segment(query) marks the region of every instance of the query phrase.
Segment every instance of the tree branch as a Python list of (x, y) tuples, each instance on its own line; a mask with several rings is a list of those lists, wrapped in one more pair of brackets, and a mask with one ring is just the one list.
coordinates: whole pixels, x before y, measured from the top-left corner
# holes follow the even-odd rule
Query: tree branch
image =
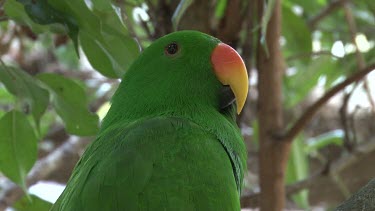
[(291, 145), (290, 142), (280, 142), (273, 134), (279, 134), (283, 129), (284, 125), (283, 120), (282, 91), (282, 80), (285, 66), (281, 50), (280, 44), (282, 12), (281, 0), (276, 0), (272, 2), (275, 4), (269, 4), (266, 12), (262, 14), (266, 1), (262, 0), (258, 0), (258, 10), (261, 14), (258, 15), (258, 20), (263, 21), (268, 18), (267, 26), (262, 25), (262, 27), (267, 27), (267, 30), (263, 29), (258, 33), (266, 33), (258, 35), (257, 50), (257, 58), (256, 58), (258, 74), (258, 100), (257, 105), (258, 109), (259, 137), (259, 178), (261, 193), (260, 210), (283, 210), (285, 203), (285, 189), (284, 180), (286, 167)]
[(305, 126), (312, 118), (319, 109), (330, 99), (339, 92), (341, 91), (347, 86), (362, 79), (364, 77), (369, 73), (374, 70), (375, 70), (375, 64), (371, 64), (365, 68), (355, 73), (342, 82), (333, 87), (327, 92), (317, 101), (307, 109), (304, 113), (293, 125), (285, 134), (285, 135), (280, 138), (288, 142), (291, 142)]
[[(352, 11), (348, 2), (346, 2), (343, 6), (345, 16), (348, 26), (352, 42), (356, 48), (355, 52), (357, 63), (358, 69), (361, 69), (365, 67), (366, 63), (363, 55), (360, 51), (358, 45), (356, 41), (357, 32), (357, 28), (356, 24)], [(375, 102), (371, 94), (370, 88), (369, 88), (367, 80), (365, 79), (363, 83), (363, 88), (365, 92), (369, 102), (370, 103), (373, 114), (375, 114)]]
[(369, 211), (371, 210), (375, 210), (374, 196), (375, 194), (375, 179), (372, 179), (366, 186), (362, 187), (359, 191), (352, 195), (353, 196), (335, 209), (336, 211), (357, 210), (365, 210)]
[(309, 20), (307, 24), (311, 29), (315, 29), (317, 24), (323, 19), (337, 9), (341, 7), (342, 4), (351, 0), (333, 0), (335, 1), (331, 1), (325, 8), (321, 10), (321, 12), (314, 16)]

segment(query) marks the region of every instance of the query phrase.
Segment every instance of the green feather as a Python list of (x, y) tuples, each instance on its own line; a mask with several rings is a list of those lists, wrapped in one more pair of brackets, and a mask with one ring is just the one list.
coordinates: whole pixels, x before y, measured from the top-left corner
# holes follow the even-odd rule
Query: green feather
[[(190, 31), (183, 31), (168, 35), (158, 40), (145, 50), (142, 54), (132, 65), (124, 77), (112, 100), (112, 106), (103, 122), (101, 130), (97, 138), (88, 148), (77, 165), (64, 191), (52, 209), (57, 210), (81, 211), (110, 210), (240, 210), (239, 196), (246, 167), (246, 150), (240, 133), (234, 118), (234, 105), (225, 111), (219, 110), (219, 93), (222, 86), (213, 73), (210, 61), (210, 54), (220, 40), (198, 32)], [(179, 51), (171, 56), (165, 54), (165, 47), (171, 42), (178, 43)]]

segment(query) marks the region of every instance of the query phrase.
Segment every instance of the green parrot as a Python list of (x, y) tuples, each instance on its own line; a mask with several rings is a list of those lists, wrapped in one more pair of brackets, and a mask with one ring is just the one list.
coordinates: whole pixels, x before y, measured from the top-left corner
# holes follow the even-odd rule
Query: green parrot
[(240, 195), (246, 164), (246, 149), (239, 129), (236, 124), (235, 117), (243, 108), (248, 90), (248, 78), (246, 69), (242, 59), (234, 49), (215, 38), (197, 31), (178, 31), (162, 37), (149, 46), (133, 63), (124, 76), (120, 85), (113, 97), (111, 107), (103, 121), (101, 129), (95, 141), (89, 146), (76, 166), (66, 188), (51, 210), (79, 211), (188, 210), (240, 210)]

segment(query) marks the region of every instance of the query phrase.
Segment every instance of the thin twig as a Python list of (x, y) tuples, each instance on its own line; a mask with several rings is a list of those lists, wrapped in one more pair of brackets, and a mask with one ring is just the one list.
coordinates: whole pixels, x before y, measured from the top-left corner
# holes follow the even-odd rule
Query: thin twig
[(146, 33), (146, 35), (149, 37), (146, 39), (151, 40), (155, 40), (154, 36), (152, 34), (149, 25), (148, 27), (148, 22), (145, 21), (140, 18), (142, 17), (139, 17), (140, 21), (140, 23), (142, 27)]
[(323, 19), (327, 16), (329, 15), (337, 9), (344, 3), (351, 0), (336, 0), (332, 1), (323, 9), (318, 14), (313, 17), (308, 21), (308, 25), (311, 29), (315, 29), (317, 24)]
[[(365, 77), (363, 84), (357, 81), (354, 86), (349, 93), (346, 93), (343, 99), (342, 105), (340, 109), (340, 118), (345, 132), (344, 143), (345, 148), (350, 152), (354, 147), (356, 143), (356, 137), (355, 128), (349, 123), (353, 123), (350, 121), (348, 121), (347, 107), (350, 99), (356, 88), (362, 84), (364, 90), (372, 107), (372, 111), (374, 112), (375, 105), (368, 87), (367, 82)], [(355, 52), (357, 64), (358, 69), (361, 69), (365, 67), (365, 60), (362, 54), (359, 50), (356, 40), (357, 30), (356, 24), (351, 10), (349, 6), (349, 2), (345, 2), (342, 6), (344, 11), (346, 21), (348, 26), (348, 30), (349, 30), (352, 43), (354, 44), (356, 49)], [(333, 179), (338, 185), (342, 192), (346, 194), (348, 193), (345, 187), (341, 187), (339, 180), (338, 181), (339, 176), (335, 175)], [(350, 118), (354, 120), (354, 114)]]
[(126, 12), (125, 8), (121, 8), (121, 15), (124, 23), (129, 32), (129, 33), (136, 41), (141, 52), (143, 50), (140, 42), (136, 33), (134, 29), (133, 24), (130, 23), (130, 18), (129, 18), (127, 13)]
[(362, 79), (369, 73), (374, 70), (375, 70), (375, 64), (372, 64), (364, 68), (350, 76), (347, 79), (333, 87), (327, 92), (318, 100), (308, 108), (307, 109), (304, 113), (293, 125), (285, 134), (285, 135), (281, 137), (283, 140), (291, 142), (312, 118), (319, 109), (329, 100), (335, 95), (339, 92), (341, 91), (347, 86)]
[[(350, 7), (349, 2), (343, 3), (343, 7), (346, 21), (347, 22), (350, 34), (351, 40), (355, 47), (355, 52), (357, 63), (358, 69), (361, 69), (365, 67), (366, 63), (363, 55), (360, 51), (358, 45), (356, 41), (357, 32), (357, 28), (355, 20)], [(369, 102), (370, 103), (373, 114), (375, 114), (375, 102), (371, 94), (370, 88), (369, 87), (366, 78), (363, 82), (363, 88), (365, 92)]]
[(352, 194), (351, 193), (349, 189), (345, 183), (342, 179), (340, 175), (336, 173), (332, 173), (331, 175), (330, 173), (330, 177), (336, 186), (340, 191), (345, 198), (350, 198), (348, 197)]
[(344, 131), (344, 134), (343, 145), (346, 149), (347, 151), (351, 152), (353, 149), (353, 143), (354, 145), (352, 138), (352, 128), (349, 126), (347, 110), (349, 100), (354, 89), (351, 89), (353, 90), (349, 93), (346, 93), (343, 98), (341, 106), (339, 110), (341, 124)]

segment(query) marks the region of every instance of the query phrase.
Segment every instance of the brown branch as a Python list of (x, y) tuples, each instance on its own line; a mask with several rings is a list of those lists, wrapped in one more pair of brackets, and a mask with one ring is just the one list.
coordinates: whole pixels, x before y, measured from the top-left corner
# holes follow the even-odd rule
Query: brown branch
[(332, 1), (323, 9), (316, 15), (309, 20), (307, 24), (311, 29), (315, 29), (317, 24), (323, 19), (327, 16), (329, 15), (337, 9), (341, 7), (341, 5), (350, 0), (336, 0)]
[[(341, 124), (344, 131), (343, 145), (345, 149), (349, 152), (351, 152), (353, 150), (354, 144), (352, 136), (352, 129), (349, 124), (347, 112), (348, 103), (352, 92), (345, 94), (342, 101), (342, 104), (339, 110)], [(353, 88), (352, 91), (354, 90)]]
[[(258, 109), (259, 135), (259, 178), (261, 193), (260, 210), (283, 210), (285, 203), (285, 187), (284, 180), (286, 167), (291, 145), (290, 142), (281, 142), (273, 135), (280, 133), (283, 129), (283, 124), (282, 89), (282, 80), (285, 66), (279, 41), (281, 33), (281, 0), (275, 0), (267, 26), (266, 34), (259, 35), (266, 30), (261, 30), (258, 37), (256, 57), (258, 74), (258, 101), (257, 105)], [(258, 0), (258, 11), (264, 11), (265, 0)], [(258, 20), (262, 20), (262, 17), (266, 14), (259, 14)], [(265, 47), (264, 43), (268, 44)]]
[(375, 69), (375, 64), (372, 64), (368, 66), (355, 73), (342, 82), (333, 87), (327, 92), (317, 101), (307, 109), (304, 113), (293, 125), (285, 134), (285, 135), (281, 137), (284, 141), (291, 142), (305, 126), (312, 118), (319, 109), (330, 99), (339, 92), (341, 91), (347, 86), (362, 79), (369, 73)]
[[(90, 142), (88, 138), (77, 138), (73, 135), (69, 140), (63, 144), (54, 151), (44, 158), (38, 161), (34, 166), (28, 175), (26, 181), (28, 187), (35, 184), (39, 181), (44, 179), (64, 165), (65, 160), (72, 156), (76, 155), (83, 151)], [(4, 210), (11, 205), (25, 194), (22, 189), (11, 181), (9, 179), (4, 186), (0, 193), (0, 210)]]
[[(350, 125), (351, 122), (348, 119), (347, 108), (349, 100), (356, 89), (360, 85), (359, 81), (357, 81), (354, 86), (349, 93), (346, 93), (342, 101), (343, 101), (341, 107), (339, 111), (340, 115), (341, 123), (345, 132), (344, 143), (344, 147), (350, 152), (353, 148), (356, 143), (355, 128)], [(359, 50), (356, 40), (357, 30), (356, 24), (348, 2), (347, 2), (342, 5), (344, 11), (345, 17), (348, 27), (350, 33), (350, 37), (352, 42), (356, 48), (355, 53), (357, 64), (358, 69), (363, 69), (365, 66), (365, 60), (362, 54)], [(366, 79), (364, 79), (363, 87), (368, 97), (369, 102), (373, 105), (373, 100), (371, 96), (370, 92), (368, 88)], [(352, 117), (354, 120), (354, 113)], [(371, 107), (374, 108), (374, 106)], [(348, 191), (343, 191), (346, 192)]]

